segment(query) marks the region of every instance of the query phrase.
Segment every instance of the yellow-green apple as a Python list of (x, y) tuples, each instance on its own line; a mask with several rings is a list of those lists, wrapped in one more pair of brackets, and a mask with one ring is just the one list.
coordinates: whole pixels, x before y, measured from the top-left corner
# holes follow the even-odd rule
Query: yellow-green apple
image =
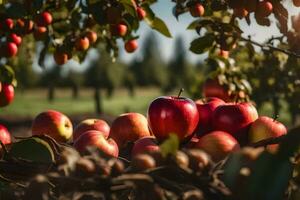
[(216, 108), (216, 109), (213, 115), (213, 129), (215, 130), (224, 131), (231, 134), (238, 140), (241, 145), (244, 145), (248, 143), (248, 131), (251, 124), (258, 118), (258, 114), (256, 109), (251, 103), (247, 102), (242, 102), (244, 103), (233, 103), (222, 105)]
[(218, 81), (219, 80), (211, 79), (207, 79), (204, 84), (203, 87), (203, 96), (206, 97), (216, 97), (221, 99), (225, 101), (226, 102), (231, 101), (232, 99), (229, 94), (228, 90), (225, 86), (220, 84)]
[(273, 10), (273, 6), (271, 2), (267, 0), (262, 0), (264, 1), (261, 1), (257, 4), (256, 15), (260, 17), (267, 17), (271, 14)]
[(39, 114), (34, 120), (32, 126), (32, 134), (35, 135), (47, 135), (59, 142), (66, 142), (72, 137), (73, 129), (72, 123), (68, 117), (62, 113), (54, 110), (49, 110)]
[[(250, 128), (249, 133), (249, 141), (252, 143), (254, 143), (264, 139), (275, 137), (278, 137), (287, 133), (287, 128), (281, 123), (275, 119), (265, 116), (259, 116), (258, 119), (253, 122)], [(278, 145), (272, 145), (274, 147)]]
[(104, 135), (105, 134), (101, 132), (96, 130), (90, 130), (80, 135), (81, 136), (74, 141), (74, 146), (78, 151), (82, 153), (85, 151), (86, 151), (87, 147), (92, 146), (96, 147), (98, 149), (105, 154), (114, 157), (118, 157), (119, 151), (118, 145), (117, 144), (112, 138), (106, 139)]
[(160, 149), (156, 140), (154, 136), (147, 136), (139, 139), (135, 142), (131, 152), (131, 157), (133, 157), (141, 153), (146, 153), (154, 151), (159, 151)]
[(108, 124), (103, 120), (99, 119), (86, 119), (78, 124), (75, 128), (73, 132), (73, 140), (75, 141), (81, 135), (85, 132), (89, 131), (90, 130), (94, 130), (99, 131), (104, 134), (104, 137), (107, 138), (108, 138), (110, 130), (110, 128)]
[(228, 154), (232, 152), (240, 149), (239, 143), (237, 141), (233, 136), (228, 133), (221, 131), (213, 131), (204, 136), (199, 139), (198, 143), (194, 145), (194, 148), (201, 149), (208, 153), (215, 162), (219, 161), (225, 158)]
[(198, 125), (196, 130), (196, 134), (198, 135), (202, 135), (207, 133), (213, 130), (213, 122), (212, 124), (213, 113), (216, 108), (221, 105), (224, 105), (225, 103), (224, 101), (218, 98), (214, 97), (208, 97), (210, 98), (206, 98), (198, 100), (195, 101), (199, 115), (199, 120)]
[(176, 134), (181, 141), (183, 141), (187, 138), (191, 136), (194, 132), (196, 130), (199, 119), (199, 115), (196, 104), (191, 100), (187, 98), (178, 96), (164, 96), (156, 98), (150, 105), (148, 109), (148, 117), (149, 127), (151, 131), (160, 142), (168, 138), (170, 134)]
[(14, 99), (14, 87), (10, 84), (8, 84), (2, 83), (2, 88), (0, 92), (0, 107), (4, 107), (10, 104)]
[(137, 113), (124, 113), (126, 114), (122, 114), (116, 118), (113, 122), (111, 126), (110, 133), (110, 137), (114, 139), (118, 145), (120, 149), (124, 147), (125, 147), (128, 142), (134, 142), (140, 138), (151, 135), (148, 128), (148, 123), (146, 118), (144, 115)]
[[(11, 142), (11, 135), (5, 126), (4, 126), (0, 124), (0, 141), (4, 144), (10, 144)], [(1, 145), (0, 147), (1, 149)]]
[(204, 15), (205, 10), (202, 4), (198, 3), (194, 4), (196, 5), (191, 6), (189, 10), (191, 15), (194, 17), (199, 17)]

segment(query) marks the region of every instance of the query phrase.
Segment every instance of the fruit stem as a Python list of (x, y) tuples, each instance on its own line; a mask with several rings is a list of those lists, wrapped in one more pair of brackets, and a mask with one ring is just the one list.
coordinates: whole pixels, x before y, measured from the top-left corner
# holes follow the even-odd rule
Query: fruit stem
[(177, 97), (180, 98), (181, 95), (184, 90), (184, 88), (181, 88), (179, 92)]
[(278, 113), (277, 116), (276, 114), (273, 118), (273, 122), (275, 122), (279, 117)]

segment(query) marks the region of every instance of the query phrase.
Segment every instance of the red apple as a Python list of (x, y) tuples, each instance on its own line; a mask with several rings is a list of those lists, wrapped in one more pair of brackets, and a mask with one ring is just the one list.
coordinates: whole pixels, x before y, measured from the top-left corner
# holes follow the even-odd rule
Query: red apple
[(57, 65), (62, 65), (67, 63), (70, 58), (71, 57), (68, 53), (59, 51), (55, 51), (53, 55), (53, 57)]
[(139, 20), (143, 20), (146, 16), (146, 12), (143, 8), (139, 7), (137, 7), (136, 12), (137, 10), (137, 15), (139, 19)]
[(85, 34), (88, 39), (89, 39), (89, 43), (92, 44), (94, 44), (97, 40), (97, 33), (93, 31), (87, 31), (89, 32), (85, 32), (87, 33)]
[(244, 8), (235, 8), (234, 11), (234, 15), (239, 18), (242, 19), (248, 15), (248, 11)]
[(261, 1), (258, 3), (256, 12), (257, 16), (262, 17), (267, 17), (271, 14), (273, 10), (273, 6), (272, 3), (266, 0), (262, 1)]
[(221, 106), (217, 107), (213, 115), (213, 126), (214, 130), (224, 131), (229, 133), (233, 135), (240, 143), (241, 145), (245, 145), (248, 141), (248, 130), (251, 124), (258, 118), (258, 114), (256, 108), (250, 103), (242, 102), (244, 103), (234, 103), (223, 105), (219, 105)]
[(131, 53), (135, 51), (138, 47), (138, 45), (137, 40), (133, 39), (134, 40), (130, 40), (125, 43), (125, 50), (129, 53)]
[(46, 38), (48, 34), (48, 30), (47, 27), (39, 27), (35, 28), (35, 29), (33, 33), (34, 37), (34, 38), (36, 41), (40, 41), (45, 39)]
[(16, 25), (17, 25), (17, 29), (23, 34), (28, 34), (32, 32), (33, 30), (34, 24), (32, 20), (22, 19), (18, 19)]
[(220, 84), (218, 81), (218, 80), (211, 79), (207, 79), (204, 84), (203, 87), (203, 96), (206, 97), (216, 97), (221, 99), (225, 101), (226, 102), (231, 101), (231, 98), (228, 92), (228, 90), (225, 86)]
[(94, 130), (90, 130), (81, 135), (80, 136), (80, 137), (75, 140), (74, 145), (75, 149), (82, 153), (86, 150), (86, 148), (90, 146), (94, 146), (98, 148), (100, 150), (107, 155), (115, 157), (118, 157), (119, 151), (118, 147), (115, 141), (111, 138), (107, 139), (104, 137), (104, 133)]
[(228, 133), (221, 131), (214, 131), (200, 138), (198, 143), (196, 144), (195, 144), (194, 148), (198, 148), (203, 150), (209, 154), (212, 158), (216, 162), (221, 160), (225, 158), (228, 154), (232, 152), (240, 149), (240, 147), (236, 139), (233, 137)]
[(220, 56), (226, 59), (229, 58), (229, 51), (228, 51), (221, 49), (220, 48), (219, 55)]
[(9, 18), (6, 18), (5, 20), (1, 22), (1, 29), (5, 30), (3, 31), (8, 31), (13, 29), (14, 27), (14, 23), (13, 19)]
[(20, 46), (22, 41), (22, 38), (16, 34), (15, 33), (11, 33), (8, 37), (8, 40), (14, 43), (18, 46)]
[(120, 149), (124, 147), (129, 142), (134, 142), (140, 138), (151, 135), (148, 128), (148, 124), (147, 120), (144, 116), (144, 115), (137, 113), (126, 113), (117, 117), (113, 122), (111, 126), (110, 133), (110, 137), (114, 139), (118, 145)]
[(4, 44), (5, 45), (1, 47), (1, 50), (5, 57), (9, 58), (12, 57), (16, 56), (18, 52), (18, 48), (16, 44), (12, 42), (7, 42)]
[(104, 138), (106, 138), (107, 139), (109, 135), (110, 129), (109, 125), (103, 120), (99, 119), (86, 119), (78, 124), (75, 128), (73, 134), (73, 140), (75, 141), (81, 135), (86, 132), (90, 130), (95, 130), (100, 132), (104, 134)]
[(114, 24), (110, 25), (110, 29), (111, 33), (113, 36), (117, 36), (122, 37), (126, 35), (127, 31), (127, 25), (123, 23), (119, 23), (121, 24)]
[(155, 138), (156, 137), (151, 136), (147, 136), (139, 139), (135, 142), (131, 152), (131, 157), (133, 157), (137, 155), (142, 153), (146, 153), (155, 151), (159, 151), (160, 149)]
[(73, 127), (71, 122), (69, 118), (65, 115), (57, 111), (53, 110), (49, 110), (39, 114), (34, 120), (32, 126), (32, 134), (35, 135), (47, 135), (59, 142), (67, 142), (72, 136), (73, 131)]
[(13, 85), (7, 84), (2, 83), (2, 89), (0, 93), (0, 107), (4, 107), (10, 104), (14, 99), (14, 89)]
[(259, 116), (258, 119), (253, 122), (250, 128), (249, 133), (249, 139), (251, 143), (254, 143), (264, 139), (275, 137), (278, 137), (287, 133), (287, 128), (281, 123), (276, 120), (266, 116)]
[(204, 15), (205, 10), (202, 4), (198, 3), (196, 3), (196, 4), (190, 7), (190, 14), (194, 17), (199, 17)]
[(86, 37), (82, 37), (78, 38), (75, 42), (75, 49), (78, 51), (84, 51), (88, 49), (89, 47), (89, 39)]
[(187, 98), (183, 97), (175, 96), (162, 96), (154, 100), (150, 105), (148, 109), (148, 117), (149, 127), (151, 131), (156, 137), (160, 142), (168, 138), (170, 134), (176, 134), (181, 141), (192, 135), (196, 128), (199, 120), (199, 116), (196, 104), (191, 100)]
[(225, 103), (224, 101), (218, 98), (212, 97), (209, 98), (195, 101), (199, 115), (199, 120), (196, 133), (198, 134), (196, 135), (202, 135), (207, 133), (213, 130), (213, 113), (216, 108), (221, 105), (224, 105)]
[(46, 12), (43, 12), (36, 16), (35, 21), (38, 26), (47, 26), (51, 24), (53, 20), (52, 16), (49, 12), (45, 11)]
[[(0, 124), (0, 140), (4, 145), (12, 143), (11, 142), (11, 135), (5, 126), (4, 126)], [(1, 145), (0, 147), (1, 149)]]
[(295, 7), (300, 7), (300, 0), (293, 0), (293, 3)]

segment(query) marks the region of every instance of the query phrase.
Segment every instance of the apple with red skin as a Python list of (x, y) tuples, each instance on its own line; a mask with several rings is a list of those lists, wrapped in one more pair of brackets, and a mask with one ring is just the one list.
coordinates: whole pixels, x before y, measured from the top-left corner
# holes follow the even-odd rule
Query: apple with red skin
[(239, 18), (242, 19), (248, 15), (248, 11), (244, 8), (235, 8), (234, 11), (234, 15)]
[(131, 152), (131, 157), (133, 157), (137, 155), (142, 153), (146, 153), (155, 151), (159, 151), (160, 149), (156, 140), (155, 137), (151, 136), (147, 136), (139, 139), (135, 142)]
[(32, 32), (34, 27), (34, 22), (32, 20), (24, 19), (18, 19), (16, 23), (17, 29), (23, 34), (28, 34)]
[(256, 12), (257, 16), (261, 17), (265, 18), (263, 17), (268, 17), (272, 12), (273, 11), (273, 7), (272, 3), (266, 0), (262, 1), (261, 1), (258, 3)]
[(62, 113), (54, 110), (48, 110), (37, 115), (33, 122), (32, 127), (32, 135), (47, 135), (59, 142), (66, 142), (72, 137), (73, 129), (72, 123), (68, 117)]
[(199, 115), (199, 120), (196, 132), (197, 135), (202, 135), (207, 133), (213, 130), (213, 113), (218, 106), (223, 105), (226, 103), (222, 100), (218, 98), (214, 97), (210, 97), (205, 99), (195, 101)]
[(229, 51), (228, 51), (221, 49), (220, 48), (219, 55), (220, 56), (226, 59), (229, 58)]
[(104, 134), (104, 138), (108, 138), (110, 130), (110, 126), (103, 120), (99, 119), (86, 119), (78, 124), (75, 128), (73, 134), (73, 139), (74, 141), (78, 138), (84, 133), (90, 130), (95, 130), (100, 132)]
[(146, 16), (146, 12), (143, 8), (139, 7), (137, 7), (136, 12), (137, 10), (137, 15), (139, 19), (139, 20), (143, 20)]
[(71, 57), (68, 53), (59, 51), (55, 51), (53, 55), (53, 57), (57, 65), (62, 65), (67, 63), (70, 58)]
[(86, 36), (78, 38), (75, 42), (75, 49), (78, 51), (84, 51), (88, 49), (89, 47), (89, 41), (88, 37), (84, 37)]
[(134, 142), (140, 138), (151, 135), (148, 127), (148, 123), (146, 118), (144, 115), (137, 113), (124, 113), (117, 117), (112, 123), (110, 131), (109, 136), (115, 140), (118, 145), (119, 149), (121, 149), (125, 147), (126, 146), (128, 142)]
[(233, 136), (226, 132), (220, 131), (214, 131), (202, 137), (200, 137), (198, 143), (195, 144), (194, 147), (195, 148), (203, 150), (210, 155), (213, 160), (217, 162), (223, 159), (229, 154), (234, 151), (236, 151), (240, 149), (239, 143), (237, 141)]
[(248, 131), (251, 124), (258, 118), (258, 114), (256, 109), (251, 103), (245, 102), (241, 102), (243, 103), (233, 103), (222, 105), (221, 105), (215, 109), (213, 116), (213, 129), (216, 130), (223, 131), (231, 134), (238, 140), (241, 145), (244, 145), (248, 143)]
[(196, 104), (191, 100), (187, 98), (183, 97), (177, 96), (164, 96), (156, 98), (150, 105), (148, 109), (148, 121), (150, 130), (154, 134), (158, 141), (162, 141), (168, 138), (170, 134), (176, 134), (181, 141), (182, 141), (191, 136), (194, 132), (196, 130), (199, 119), (199, 115)]
[(14, 23), (13, 19), (9, 18), (6, 18), (5, 20), (1, 22), (1, 29), (5, 30), (3, 31), (8, 31), (13, 29), (14, 27)]
[(88, 31), (88, 33), (87, 31), (85, 35), (89, 40), (90, 44), (94, 44), (97, 40), (97, 33), (93, 31)]
[(48, 30), (47, 27), (39, 27), (35, 28), (35, 29), (33, 33), (34, 37), (34, 38), (36, 41), (40, 41), (45, 39), (46, 38), (48, 34)]
[(14, 99), (14, 89), (13, 85), (9, 84), (2, 83), (2, 89), (0, 93), (0, 107), (4, 107), (10, 104), (11, 104)]
[(189, 10), (191, 15), (194, 17), (199, 17), (204, 15), (205, 10), (202, 4), (198, 3), (194, 4), (196, 5), (191, 6)]
[(80, 135), (81, 136), (74, 141), (74, 148), (80, 152), (80, 153), (84, 153), (85, 150), (86, 152), (87, 147), (92, 146), (96, 147), (100, 150), (105, 154), (114, 157), (118, 157), (119, 151), (117, 143), (111, 138), (107, 139), (105, 138), (104, 133), (102, 133), (96, 130), (90, 130)]
[(251, 143), (254, 143), (259, 141), (265, 139), (269, 138), (283, 136), (281, 135), (287, 134), (287, 128), (281, 123), (275, 119), (265, 116), (259, 116), (258, 119), (253, 122), (250, 128), (249, 133), (249, 139)]
[(11, 139), (11, 135), (5, 126), (4, 126), (0, 124), (0, 140), (4, 145), (9, 144), (12, 142)]
[(293, 0), (293, 3), (295, 7), (300, 7), (300, 0)]
[(137, 40), (133, 39), (134, 40), (130, 40), (125, 43), (125, 48), (126, 52), (131, 53), (133, 53), (138, 47), (138, 45)]
[(52, 16), (49, 12), (45, 11), (43, 12), (38, 15), (37, 16), (35, 19), (36, 24), (39, 26), (47, 26), (51, 24), (53, 20)]
[(127, 25), (123, 23), (118, 23), (120, 24), (114, 24), (110, 25), (110, 31), (113, 36), (115, 36), (122, 37), (126, 35), (127, 31)]
[(203, 87), (203, 96), (206, 97), (216, 97), (221, 99), (227, 102), (231, 101), (232, 98), (230, 96), (228, 92), (228, 90), (225, 86), (220, 84), (218, 81), (219, 80), (211, 79), (207, 79), (204, 84)]
[(22, 37), (14, 33), (11, 33), (8, 37), (9, 41), (13, 42), (14, 43), (18, 46), (20, 46), (22, 42)]
[(18, 52), (18, 48), (16, 44), (13, 42), (6, 42), (1, 48), (1, 50), (4, 56), (8, 58), (16, 56)]

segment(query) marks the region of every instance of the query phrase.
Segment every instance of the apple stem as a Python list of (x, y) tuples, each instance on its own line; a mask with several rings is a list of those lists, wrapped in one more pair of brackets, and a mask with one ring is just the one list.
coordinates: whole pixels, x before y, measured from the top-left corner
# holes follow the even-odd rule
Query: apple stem
[(181, 88), (179, 92), (177, 97), (180, 98), (180, 97), (184, 90), (184, 88)]
[(273, 122), (275, 122), (279, 117), (278, 113), (277, 116), (276, 114), (273, 118)]

